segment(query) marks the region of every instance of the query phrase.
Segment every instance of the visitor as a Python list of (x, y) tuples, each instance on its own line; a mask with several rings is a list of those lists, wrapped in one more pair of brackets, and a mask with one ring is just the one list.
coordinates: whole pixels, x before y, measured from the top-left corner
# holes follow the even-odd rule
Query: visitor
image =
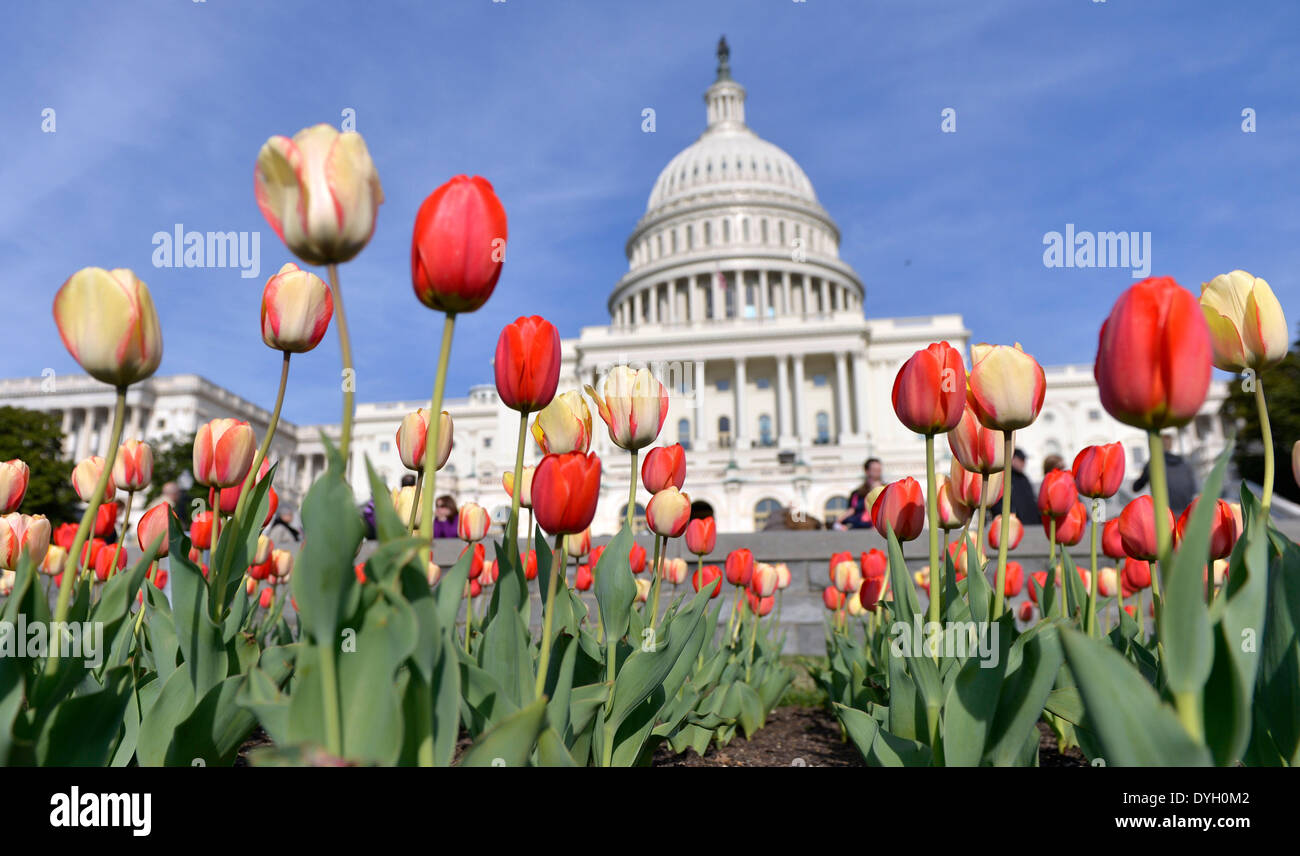
[(268, 534), (274, 537), (274, 530), (278, 527), (284, 528), (293, 538), (294, 542), (301, 541), (301, 534), (299, 530), (293, 526), (293, 515), (291, 511), (284, 509), (279, 511), (271, 525)]
[(458, 536), (458, 509), (452, 496), (445, 494), (437, 498), (435, 506), (434, 538), (454, 538)]
[(863, 529), (872, 527), (871, 508), (867, 504), (867, 498), (873, 489), (882, 483), (882, 463), (879, 458), (871, 457), (864, 462), (864, 480), (849, 496), (849, 510), (832, 524), (832, 528), (841, 530), (848, 529)]
[[(1016, 448), (1013, 454), (1010, 474), (1011, 510), (1025, 527), (1041, 524), (1041, 519), (1037, 504), (1036, 492), (1024, 471), (1026, 456), (1022, 449)], [(1000, 505), (995, 504), (994, 508), (1000, 509)]]
[(1065, 460), (1060, 454), (1050, 454), (1044, 458), (1043, 467), (1043, 473), (1044, 477), (1051, 472), (1059, 470), (1065, 469)]
[[(1168, 499), (1171, 512), (1176, 516), (1180, 515), (1195, 498), (1197, 491), (1197, 480), (1191, 464), (1182, 456), (1172, 452), (1173, 434), (1168, 432), (1161, 435), (1165, 465)], [(1150, 482), (1150, 466), (1148, 462), (1133, 485), (1133, 491), (1142, 492)]]
[(180, 521), (183, 529), (188, 529), (190, 522), (189, 509), (183, 501), (181, 489), (176, 481), (168, 481), (161, 488), (162, 499), (172, 508)]

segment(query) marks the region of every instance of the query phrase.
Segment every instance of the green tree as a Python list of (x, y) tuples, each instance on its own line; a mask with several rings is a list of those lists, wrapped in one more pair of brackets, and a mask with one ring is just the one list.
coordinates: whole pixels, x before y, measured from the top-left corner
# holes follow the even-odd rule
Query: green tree
[[(1257, 377), (1265, 393), (1275, 450), (1275, 493), (1300, 503), (1300, 487), (1296, 482), (1290, 465), (1292, 445), (1300, 438), (1300, 342), (1296, 342), (1282, 362), (1261, 371)], [(1230, 424), (1236, 426), (1238, 442), (1234, 454), (1234, 462), (1241, 478), (1259, 484), (1263, 481), (1264, 458), (1259, 419), (1254, 393), (1249, 377), (1239, 375), (1230, 383), (1229, 394), (1220, 411)]]
[(44, 514), (55, 524), (79, 520), (78, 499), (70, 481), (73, 463), (63, 457), (63, 438), (60, 416), (50, 413), (0, 405), (0, 460), (21, 459), (30, 467), (30, 478), (27, 491), (20, 509), (25, 514)]

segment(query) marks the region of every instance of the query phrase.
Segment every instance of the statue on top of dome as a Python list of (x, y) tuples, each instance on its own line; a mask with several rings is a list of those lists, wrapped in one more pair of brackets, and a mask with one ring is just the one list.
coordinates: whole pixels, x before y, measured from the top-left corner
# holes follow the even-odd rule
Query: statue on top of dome
[(717, 80), (721, 81), (731, 79), (729, 60), (730, 51), (724, 35), (720, 39), (717, 48), (718, 65), (717, 72)]

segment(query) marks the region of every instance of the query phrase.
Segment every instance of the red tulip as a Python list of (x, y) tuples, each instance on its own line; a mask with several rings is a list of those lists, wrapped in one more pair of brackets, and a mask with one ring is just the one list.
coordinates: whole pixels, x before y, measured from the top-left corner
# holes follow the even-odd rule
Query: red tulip
[(1013, 561), (1008, 561), (1007, 564), (1004, 585), (1004, 594), (1006, 598), (1013, 598), (1019, 595), (1024, 585), (1024, 570), (1020, 563)]
[(1038, 571), (1031, 574), (1031, 578), (1036, 585), (1029, 585), (1028, 590), (1028, 596), (1033, 603), (1038, 603), (1038, 597), (1037, 593), (1038, 589), (1045, 589), (1047, 578), (1047, 571)]
[(960, 423), (965, 407), (966, 385), (966, 372), (961, 353), (946, 342), (939, 342), (918, 351), (902, 365), (896, 377), (892, 391), (892, 403), (899, 420), (908, 428), (918, 434), (931, 435), (950, 431)]
[(115, 530), (118, 512), (118, 505), (114, 502), (109, 502), (98, 507), (94, 524), (93, 535), (101, 537), (106, 537)]
[[(1148, 495), (1143, 495), (1134, 499), (1124, 508), (1119, 519), (1119, 531), (1124, 550), (1128, 556), (1149, 561), (1157, 559), (1159, 555), (1155, 521), (1155, 511), (1152, 498)], [(1167, 509), (1168, 531), (1172, 532), (1174, 528), (1174, 517)]]
[(746, 592), (747, 604), (751, 612), (760, 617), (770, 614), (775, 604), (775, 596), (760, 597), (752, 592)]
[[(1022, 540), (1024, 532), (1023, 524), (1013, 512), (1010, 516), (1008, 550), (1014, 550)], [(992, 520), (987, 535), (988, 544), (992, 550), (998, 550), (1001, 542), (1002, 517), (999, 513)]]
[(179, 519), (170, 505), (165, 502), (160, 502), (143, 514), (137, 524), (136, 528), (137, 540), (142, 551), (146, 551), (156, 538), (162, 536), (157, 549), (152, 558), (156, 559), (167, 555), (169, 548), (169, 528), (171, 519), (176, 519), (179, 526)]
[(582, 591), (588, 590), (592, 587), (594, 580), (592, 572), (592, 566), (588, 564), (583, 564), (578, 566), (575, 576), (574, 584), (576, 589)]
[(274, 590), (268, 586), (267, 588), (263, 588), (259, 596), (259, 604), (262, 609), (270, 609), (274, 601)]
[(94, 560), (94, 571), (98, 581), (103, 582), (126, 566), (127, 562), (126, 550), (119, 550), (116, 546), (105, 545), (99, 551)]
[(907, 477), (886, 486), (876, 500), (871, 511), (873, 525), (881, 534), (891, 529), (898, 541), (909, 541), (918, 537), (923, 530), (925, 523), (926, 507), (924, 495), (916, 479)]
[(1054, 470), (1046, 474), (1040, 486), (1038, 501), (1038, 509), (1044, 517), (1062, 517), (1068, 514), (1078, 499), (1078, 492), (1071, 472), (1067, 470)]
[(560, 338), (555, 326), (540, 316), (520, 317), (504, 327), (498, 339), (494, 362), (495, 382), (501, 400), (507, 407), (522, 412), (536, 412), (545, 407), (554, 397), (558, 384), (561, 357)]
[(536, 578), (538, 574), (537, 556), (535, 550), (529, 550), (524, 558), (525, 576), (526, 580), (532, 580)]
[(846, 601), (846, 594), (833, 586), (827, 586), (823, 591), (823, 602), (827, 609), (834, 611), (841, 609), (844, 605)]
[(1018, 617), (1021, 621), (1026, 623), (1032, 621), (1034, 614), (1034, 605), (1029, 601), (1025, 601), (1020, 604)]
[(680, 490), (683, 486), (686, 474), (686, 456), (684, 448), (678, 443), (667, 446), (653, 448), (648, 451), (644, 460), (641, 471), (642, 482), (648, 492), (655, 494), (671, 485)]
[(711, 586), (710, 599), (718, 597), (721, 590), (722, 572), (716, 565), (705, 565), (693, 572), (691, 580), (694, 591), (699, 592)]
[(148, 487), (151, 481), (153, 468), (153, 449), (147, 444), (134, 439), (129, 439), (122, 443), (114, 460), (112, 478), (117, 487), (129, 491), (137, 491)]
[(874, 577), (864, 575), (863, 582), (857, 593), (860, 605), (865, 609), (872, 612), (876, 611), (881, 597), (886, 589), (888, 580), (886, 575), (882, 574)]
[(972, 509), (978, 509), (982, 501), (985, 509), (1001, 504), (1004, 476), (1000, 470), (986, 476), (966, 470), (956, 458), (951, 463), (949, 480), (953, 494), (962, 504)]
[(1054, 518), (1056, 522), (1056, 543), (1066, 546), (1074, 546), (1080, 542), (1086, 530), (1088, 519), (1087, 507), (1080, 501), (1076, 501), (1065, 516)]
[(1148, 561), (1134, 558), (1126, 558), (1121, 569), (1124, 584), (1132, 593), (1148, 588), (1152, 583), (1151, 569)]
[(489, 182), (485, 178), (459, 175), (439, 187), (424, 200), (416, 216), (411, 251), (412, 282), (416, 296), (427, 307), (449, 313), (474, 312), (489, 299), (498, 281), (504, 259), (507, 230), (506, 213)]
[(78, 525), (73, 523), (64, 523), (54, 528), (51, 541), (66, 550), (70, 550), (74, 541)]
[(191, 523), (190, 536), (193, 547), (203, 551), (211, 548), (212, 534), (212, 515), (210, 511), (196, 513)]
[(485, 549), (482, 542), (477, 542), (471, 545), (467, 545), (462, 551), (458, 559), (464, 557), (466, 553), (472, 551), (470, 565), (467, 577), (472, 580), (478, 577), (483, 572), (485, 557)]
[(865, 581), (878, 578), (888, 578), (888, 558), (886, 553), (879, 549), (873, 548), (861, 554), (860, 568)]
[(1121, 295), (1101, 329), (1094, 372), (1103, 406), (1117, 421), (1150, 431), (1185, 425), (1199, 412), (1210, 383), (1213, 355), (1209, 330), (1197, 299), (1170, 277), (1151, 277), (1132, 286)]
[(1119, 518), (1114, 518), (1105, 522), (1102, 531), (1102, 548), (1105, 555), (1112, 559), (1121, 559), (1127, 556), (1123, 548), (1119, 525)]
[[(1223, 499), (1216, 499), (1214, 512), (1211, 517), (1209, 555), (1211, 561), (1226, 558), (1230, 555), (1240, 533), (1231, 505)], [(1181, 541), (1186, 527), (1200, 497), (1196, 497), (1178, 518), (1175, 531), (1177, 539)]]
[(1122, 444), (1117, 442), (1109, 444), (1088, 446), (1079, 452), (1074, 461), (1072, 470), (1075, 483), (1080, 495), (1091, 498), (1109, 498), (1117, 493), (1122, 483), (1125, 469), (1125, 454)]
[(948, 433), (948, 443), (954, 458), (969, 472), (984, 475), (1002, 472), (1004, 468), (1005, 438), (1001, 431), (984, 427), (973, 409), (968, 404), (957, 427)]
[(601, 468), (600, 459), (593, 453), (572, 452), (561, 455), (546, 455), (538, 465), (533, 480), (532, 492), (533, 508), (537, 523), (550, 534), (578, 534), (590, 526), (595, 514), (599, 493)]
[(688, 550), (698, 556), (708, 555), (715, 548), (717, 535), (714, 517), (692, 519), (687, 526), (685, 534), (685, 542)]
[(752, 552), (746, 548), (739, 548), (729, 553), (725, 561), (726, 577), (729, 584), (742, 587), (749, 585), (753, 574), (754, 560)]

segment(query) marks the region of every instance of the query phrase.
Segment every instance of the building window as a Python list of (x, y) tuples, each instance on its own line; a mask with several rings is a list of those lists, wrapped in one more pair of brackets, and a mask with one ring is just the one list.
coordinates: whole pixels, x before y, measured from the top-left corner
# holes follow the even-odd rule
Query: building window
[(847, 498), (843, 496), (834, 496), (827, 500), (823, 510), (823, 516), (824, 522), (828, 527), (845, 514), (849, 507), (849, 503)]
[(766, 377), (759, 377), (755, 379), (755, 385), (757, 389), (769, 389), (771, 385), (770, 379)]
[(1102, 417), (1101, 416), (1101, 411), (1097, 409), (1091, 409), (1088, 414), (1090, 421), (1100, 421)]
[(483, 448), (491, 448), (493, 438), (489, 435), (485, 435), (483, 439)]
[(686, 239), (687, 249), (690, 250), (694, 248), (694, 231), (692, 225), (687, 225), (686, 230)]
[(731, 445), (731, 422), (730, 418), (726, 416), (721, 416), (718, 421), (718, 443), (721, 448), (729, 448)]
[[(637, 503), (634, 507), (632, 524), (633, 534), (642, 534), (648, 531), (645, 521), (645, 510), (643, 505)], [(620, 506), (618, 519), (621, 521), (626, 519), (627, 503), (624, 503)]]
[(729, 219), (723, 219), (722, 224), (722, 238), (724, 243), (729, 243), (731, 240), (731, 225)]
[(821, 445), (830, 444), (830, 419), (829, 414), (825, 411), (818, 411), (815, 417), (816, 433), (815, 443)]
[(772, 516), (781, 512), (782, 506), (778, 500), (769, 497), (760, 500), (754, 507), (753, 517), (755, 530), (762, 530)]
[(817, 387), (824, 387), (827, 385), (828, 381), (827, 375), (823, 373), (813, 374), (812, 379), (813, 385)]
[(690, 421), (684, 418), (679, 421), (677, 426), (678, 442), (684, 449), (690, 449)]
[(775, 441), (772, 430), (772, 420), (770, 414), (761, 414), (759, 417), (759, 434), (760, 444), (765, 447), (769, 447), (775, 445)]
[(706, 247), (711, 244), (712, 235), (711, 222), (706, 220), (703, 226), (703, 242)]
[(721, 378), (716, 381), (715, 385), (718, 392), (725, 392), (730, 390), (730, 380)]
[(391, 449), (391, 441), (383, 441), (380, 445), (380, 452), (389, 452)]

